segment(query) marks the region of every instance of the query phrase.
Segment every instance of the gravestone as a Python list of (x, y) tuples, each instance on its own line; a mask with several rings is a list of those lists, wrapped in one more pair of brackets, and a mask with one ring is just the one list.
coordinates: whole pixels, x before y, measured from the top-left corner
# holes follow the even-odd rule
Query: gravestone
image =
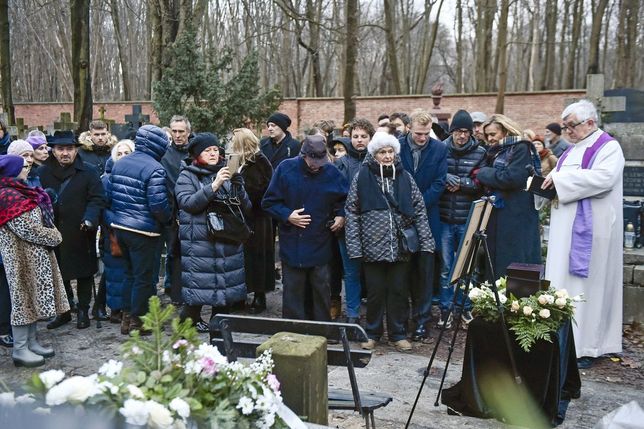
[[(589, 74), (587, 77), (586, 93), (584, 98), (592, 102), (597, 109), (598, 117), (598, 124), (601, 128), (603, 122), (602, 121), (606, 113), (613, 112), (620, 112), (626, 110), (626, 98), (619, 96), (615, 97), (605, 96), (604, 83), (604, 74)], [(571, 98), (565, 100), (566, 106), (580, 100), (579, 98)]]
[(60, 120), (54, 122), (53, 127), (55, 131), (74, 131), (78, 128), (78, 124), (72, 121), (72, 117), (71, 113), (67, 112), (61, 112), (60, 116)]
[(111, 127), (115, 122), (115, 120), (105, 118), (105, 114), (106, 110), (104, 106), (100, 106), (98, 110), (99, 112), (99, 117), (98, 119), (105, 123), (111, 131)]
[(132, 114), (125, 115), (125, 124), (112, 124), (110, 128), (111, 133), (116, 136), (119, 140), (122, 139), (129, 138), (133, 132), (135, 132), (145, 123), (149, 123), (150, 117), (147, 115), (142, 114), (142, 105), (132, 105)]

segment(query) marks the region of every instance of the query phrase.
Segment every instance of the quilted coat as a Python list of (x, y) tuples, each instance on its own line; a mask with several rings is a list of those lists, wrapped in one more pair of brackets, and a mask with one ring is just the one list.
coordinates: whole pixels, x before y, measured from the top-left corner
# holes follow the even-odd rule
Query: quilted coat
[[(245, 300), (246, 294), (243, 245), (239, 243), (213, 241), (209, 239), (206, 221), (206, 212), (209, 204), (216, 199), (225, 199), (231, 188), (231, 182), (227, 181), (214, 193), (211, 186), (217, 171), (191, 164), (184, 166), (177, 180), (175, 194), (179, 210), (179, 234), (181, 250), (182, 282), (182, 298), (187, 305), (210, 305), (216, 307), (224, 307)], [(243, 211), (249, 212), (252, 204), (242, 187), (240, 198)]]
[(113, 215), (112, 222), (116, 225), (133, 230), (159, 234), (164, 226), (170, 222), (172, 215), (172, 208), (166, 183), (166, 173), (162, 166), (160, 161), (166, 150), (168, 143), (168, 139), (164, 131), (156, 126), (146, 125), (138, 130), (135, 142), (135, 152), (125, 157), (115, 164), (106, 187), (108, 203)]

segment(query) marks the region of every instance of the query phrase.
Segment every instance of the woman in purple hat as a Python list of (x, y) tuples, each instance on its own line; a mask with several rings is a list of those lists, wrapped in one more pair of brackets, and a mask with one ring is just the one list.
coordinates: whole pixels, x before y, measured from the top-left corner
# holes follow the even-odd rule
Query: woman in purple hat
[(35, 167), (32, 168), (34, 171), (43, 164), (45, 160), (49, 157), (49, 149), (46, 138), (45, 134), (38, 130), (30, 131), (26, 140), (32, 147), (34, 152), (33, 157)]
[(53, 224), (53, 211), (49, 197), (42, 189), (29, 187), (24, 182), (28, 172), (25, 161), (22, 157), (14, 155), (0, 156), (0, 248), (8, 281), (12, 305), (11, 320), (14, 342), (12, 357), (15, 365), (32, 367), (44, 364), (44, 357), (54, 356), (54, 350), (39, 344), (36, 337), (36, 324), (38, 320), (50, 318), (68, 311), (69, 307), (57, 261), (52, 248), (61, 243), (63, 237)]

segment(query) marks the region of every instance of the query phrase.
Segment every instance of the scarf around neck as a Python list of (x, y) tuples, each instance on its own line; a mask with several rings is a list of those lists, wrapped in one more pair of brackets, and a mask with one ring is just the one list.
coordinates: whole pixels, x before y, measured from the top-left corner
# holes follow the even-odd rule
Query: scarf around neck
[(431, 144), (429, 137), (427, 141), (424, 145), (419, 145), (413, 141), (411, 134), (412, 133), (408, 133), (407, 138), (408, 143), (412, 153), (414, 173), (418, 170), (418, 167), (420, 163), (420, 159), (423, 151)]
[(4, 226), (8, 222), (33, 209), (36, 207), (40, 207), (43, 217), (43, 222), (45, 226), (50, 228), (54, 226), (54, 217), (51, 202), (46, 192), (41, 188), (34, 188), (30, 187), (23, 182), (15, 178), (0, 177), (0, 226)]
[[(358, 196), (360, 204), (360, 212), (363, 213), (373, 210), (388, 210), (390, 205), (393, 209), (397, 209), (402, 214), (408, 217), (413, 217), (415, 212), (411, 198), (411, 192), (412, 190), (410, 178), (405, 172), (399, 157), (397, 154), (393, 166), (382, 166), (375, 160), (371, 154), (368, 154), (358, 173)], [(380, 183), (377, 182), (380, 177)]]
[[(578, 201), (575, 217), (573, 223), (571, 242), (571, 247), (569, 255), (569, 274), (579, 277), (587, 278), (589, 273), (593, 236), (593, 226), (592, 207), (590, 198), (585, 198)], [(602, 130), (597, 140), (586, 148), (582, 157), (581, 169), (591, 169), (598, 152), (609, 142), (615, 139)], [(570, 152), (575, 146), (571, 145), (562, 155), (558, 161), (556, 167), (556, 171), (559, 171)]]

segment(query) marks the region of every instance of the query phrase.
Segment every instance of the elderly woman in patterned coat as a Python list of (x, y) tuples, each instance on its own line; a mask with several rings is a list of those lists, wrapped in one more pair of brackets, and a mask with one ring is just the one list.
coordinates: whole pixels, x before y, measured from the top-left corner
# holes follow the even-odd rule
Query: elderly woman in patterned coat
[(39, 319), (50, 318), (70, 310), (53, 248), (62, 242), (62, 236), (53, 223), (53, 212), (49, 198), (42, 189), (29, 187), (24, 182), (28, 173), (24, 159), (15, 155), (0, 156), (0, 247), (8, 280), (12, 304), (11, 322), (14, 339), (13, 360), (16, 366), (34, 367), (44, 364), (44, 357), (54, 356), (54, 350), (39, 344), (36, 337), (36, 324)]

